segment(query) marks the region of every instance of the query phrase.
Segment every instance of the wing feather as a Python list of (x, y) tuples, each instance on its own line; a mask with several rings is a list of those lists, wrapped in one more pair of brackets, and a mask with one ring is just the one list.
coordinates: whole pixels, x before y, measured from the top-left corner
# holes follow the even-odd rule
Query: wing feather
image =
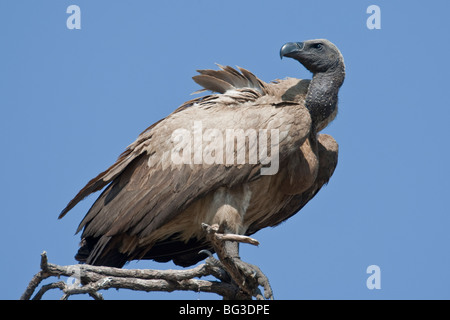
[(291, 196), (291, 198), (279, 213), (273, 215), (261, 223), (257, 222), (249, 227), (247, 231), (247, 235), (250, 235), (263, 228), (269, 227), (269, 226), (273, 227), (277, 225), (296, 214), (298, 212), (318, 193), (323, 186), (327, 184), (334, 172), (338, 161), (338, 144), (330, 135), (324, 134), (320, 134), (318, 137), (318, 144), (319, 166), (318, 174), (314, 184), (309, 189), (298, 195)]

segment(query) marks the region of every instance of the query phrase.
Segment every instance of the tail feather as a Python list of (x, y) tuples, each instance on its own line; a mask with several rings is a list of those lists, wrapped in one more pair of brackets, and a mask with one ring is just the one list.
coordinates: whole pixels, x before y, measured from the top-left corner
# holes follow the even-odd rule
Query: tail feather
[(102, 266), (115, 267), (119, 268), (123, 267), (128, 260), (126, 254), (121, 253), (113, 247), (108, 248), (108, 244), (111, 242), (111, 237), (102, 236), (100, 239), (90, 237), (82, 240), (80, 248), (75, 256), (75, 259), (80, 262), (92, 265), (98, 266)]
[(178, 240), (175, 236), (154, 244), (149, 251), (147, 248), (138, 248), (132, 252), (121, 253), (118, 248), (121, 242), (119, 238), (103, 236), (99, 238), (89, 237), (83, 239), (80, 247), (75, 257), (79, 262), (99, 266), (105, 266), (121, 268), (130, 260), (153, 260), (159, 262), (167, 262), (172, 260), (175, 264), (183, 267), (187, 267), (193, 265), (202, 260), (205, 259), (205, 255), (199, 254), (200, 250), (207, 250), (213, 253), (213, 249), (209, 243), (205, 241), (200, 241), (196, 239), (192, 239), (186, 242)]

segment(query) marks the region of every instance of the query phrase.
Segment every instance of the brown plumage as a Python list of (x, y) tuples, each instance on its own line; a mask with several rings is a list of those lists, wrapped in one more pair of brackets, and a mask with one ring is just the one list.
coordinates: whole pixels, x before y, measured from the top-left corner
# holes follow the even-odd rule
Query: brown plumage
[[(197, 253), (202, 249), (211, 249), (200, 223), (218, 224), (223, 231), (248, 235), (268, 226), (275, 226), (299, 211), (331, 177), (337, 164), (338, 145), (330, 135), (316, 134), (336, 116), (338, 91), (344, 78), (344, 62), (339, 50), (327, 40), (320, 39), (284, 45), (280, 54), (298, 60), (313, 73), (312, 81), (289, 78), (266, 83), (245, 69), (220, 66), (220, 70), (201, 70), (193, 79), (205, 89), (215, 93), (188, 101), (168, 116), (147, 128), (120, 156), (114, 164), (89, 182), (75, 197), (60, 214), (60, 219), (80, 201), (90, 194), (105, 188), (79, 225), (77, 232), (82, 230), (82, 242), (76, 259), (90, 264), (122, 267), (127, 261), (138, 259), (152, 259), (162, 262), (172, 260), (178, 265), (189, 266), (205, 258)], [(242, 128), (248, 134), (246, 142), (227, 146), (223, 139), (231, 129), (239, 133)], [(267, 142), (269, 163), (252, 159), (249, 150), (255, 150), (261, 161), (261, 141)], [(190, 143), (182, 145), (174, 132), (192, 132)], [(245, 161), (227, 161), (227, 154), (235, 155), (245, 150)], [(175, 161), (182, 156), (188, 155), (190, 163)], [(251, 133), (256, 134), (257, 140), (251, 140)], [(264, 174), (270, 167), (272, 172)]]

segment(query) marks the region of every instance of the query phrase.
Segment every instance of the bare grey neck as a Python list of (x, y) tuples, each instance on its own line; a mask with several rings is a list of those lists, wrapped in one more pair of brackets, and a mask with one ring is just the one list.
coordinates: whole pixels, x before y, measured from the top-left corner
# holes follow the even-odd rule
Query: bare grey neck
[(345, 67), (342, 59), (338, 59), (336, 65), (324, 72), (318, 72), (314, 74), (308, 90), (305, 103), (311, 115), (315, 131), (317, 132), (321, 130), (331, 121), (332, 121), (337, 112), (338, 92), (344, 80), (345, 74)]

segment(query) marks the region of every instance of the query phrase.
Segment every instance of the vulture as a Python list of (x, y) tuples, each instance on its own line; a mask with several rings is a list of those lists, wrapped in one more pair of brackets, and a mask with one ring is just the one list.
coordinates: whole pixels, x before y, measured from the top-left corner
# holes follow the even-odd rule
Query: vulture
[(244, 68), (218, 65), (218, 70), (200, 70), (193, 79), (207, 94), (187, 101), (166, 117), (147, 128), (118, 158), (114, 164), (87, 183), (59, 214), (60, 219), (78, 203), (92, 193), (103, 190), (80, 223), (76, 233), (82, 231), (80, 247), (75, 257), (79, 262), (93, 265), (119, 267), (132, 260), (149, 259), (160, 262), (172, 262), (186, 268), (206, 258), (198, 251), (205, 250), (215, 252), (201, 224), (216, 225), (223, 234), (251, 235), (261, 229), (278, 225), (295, 214), (307, 204), (329, 180), (337, 166), (338, 144), (329, 134), (319, 134), (337, 115), (338, 92), (344, 80), (345, 70), (343, 57), (337, 47), (325, 38), (300, 42), (288, 42), (281, 47), (280, 56), (295, 59), (313, 74), (311, 80), (287, 78), (266, 83)]

